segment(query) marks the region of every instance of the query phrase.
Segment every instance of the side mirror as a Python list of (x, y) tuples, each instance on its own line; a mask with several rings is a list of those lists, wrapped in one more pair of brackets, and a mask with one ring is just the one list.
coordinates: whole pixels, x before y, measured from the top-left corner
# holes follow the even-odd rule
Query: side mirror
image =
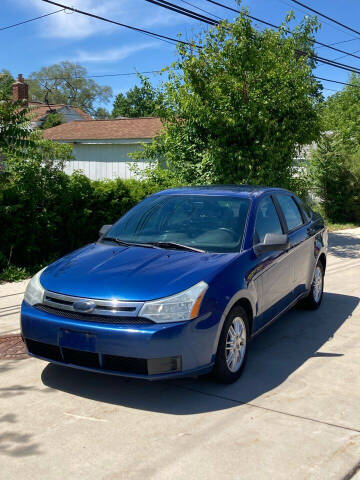
[(99, 233), (100, 237), (101, 237), (105, 236), (108, 231), (109, 231), (112, 226), (113, 225), (103, 225), (99, 231)]
[(290, 246), (288, 235), (284, 234), (277, 234), (267, 233), (264, 238), (264, 242), (254, 246), (254, 253), (258, 256), (265, 252), (276, 251), (282, 251), (287, 250)]

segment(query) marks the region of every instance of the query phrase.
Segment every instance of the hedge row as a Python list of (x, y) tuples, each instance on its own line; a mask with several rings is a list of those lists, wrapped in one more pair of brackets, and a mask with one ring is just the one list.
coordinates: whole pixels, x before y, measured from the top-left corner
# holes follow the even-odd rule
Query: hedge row
[(150, 194), (163, 188), (146, 181), (126, 180), (121, 179), (102, 181), (92, 181), (79, 172), (69, 176), (59, 170), (51, 169), (41, 172), (36, 168), (32, 171), (27, 167), (18, 178), (3, 182), (0, 195), (0, 216), (1, 220), (0, 239), (0, 271), (9, 264), (25, 267), (30, 271), (98, 238), (99, 228), (104, 224), (111, 224), (142, 199)]

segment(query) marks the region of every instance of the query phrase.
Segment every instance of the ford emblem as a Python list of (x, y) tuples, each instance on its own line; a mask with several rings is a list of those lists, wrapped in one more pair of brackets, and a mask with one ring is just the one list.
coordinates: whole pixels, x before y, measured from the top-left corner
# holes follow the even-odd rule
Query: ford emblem
[(73, 303), (73, 308), (76, 312), (77, 311), (84, 313), (90, 313), (96, 308), (96, 304), (93, 301), (81, 300)]

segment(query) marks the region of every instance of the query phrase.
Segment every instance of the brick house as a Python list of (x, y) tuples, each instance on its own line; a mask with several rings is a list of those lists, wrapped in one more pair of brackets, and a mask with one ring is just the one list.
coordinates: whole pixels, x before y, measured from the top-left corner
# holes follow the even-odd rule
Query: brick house
[(33, 101), (29, 101), (29, 89), (28, 85), (24, 80), (22, 74), (19, 74), (16, 82), (12, 83), (12, 97), (14, 101), (21, 100), (25, 106), (30, 107), (31, 117), (31, 128), (35, 129), (40, 127), (47, 117), (50, 114), (54, 112), (62, 114), (65, 123), (76, 120), (78, 121), (87, 120), (92, 120), (92, 117), (78, 107), (64, 104), (48, 104), (43, 102)]

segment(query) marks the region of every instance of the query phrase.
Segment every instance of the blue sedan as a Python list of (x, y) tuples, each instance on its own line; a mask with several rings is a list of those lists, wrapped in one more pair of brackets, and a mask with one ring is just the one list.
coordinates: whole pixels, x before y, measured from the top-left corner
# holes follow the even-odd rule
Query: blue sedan
[(171, 189), (153, 194), (134, 207), (114, 224), (102, 227), (99, 240), (65, 256), (36, 274), (28, 285), (22, 306), (21, 321), (22, 334), (29, 354), (48, 361), (77, 368), (137, 378), (156, 379), (210, 373), (220, 382), (231, 383), (238, 379), (244, 369), (250, 340), (298, 302), (311, 309), (318, 308), (322, 300), (324, 275), (326, 267), (327, 231), (323, 220), (291, 192), (281, 189), (246, 186), (206, 186)]

